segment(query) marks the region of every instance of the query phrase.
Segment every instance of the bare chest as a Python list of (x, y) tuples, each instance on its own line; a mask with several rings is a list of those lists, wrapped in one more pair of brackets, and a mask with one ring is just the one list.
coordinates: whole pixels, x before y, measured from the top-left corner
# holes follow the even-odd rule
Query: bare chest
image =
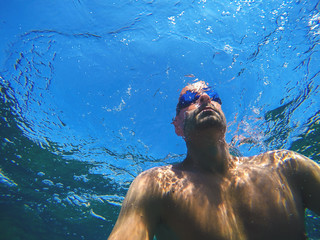
[(199, 177), (192, 174), (186, 175), (182, 178), (176, 178), (167, 184), (164, 192), (162, 221), (182, 239), (276, 239), (280, 238), (295, 239), (301, 239), (304, 231), (303, 226), (303, 209), (302, 204), (299, 198), (285, 178), (278, 174), (270, 172), (253, 172), (237, 174), (227, 179), (219, 177), (213, 177), (203, 176)]

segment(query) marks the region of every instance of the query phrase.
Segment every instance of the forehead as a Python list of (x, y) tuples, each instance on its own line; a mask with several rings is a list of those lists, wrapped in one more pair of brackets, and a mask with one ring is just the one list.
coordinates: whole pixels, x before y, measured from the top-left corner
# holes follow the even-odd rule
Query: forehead
[(201, 81), (191, 84), (188, 85), (181, 90), (179, 98), (188, 91), (195, 92), (201, 92), (204, 88), (208, 88), (208, 86), (204, 81)]

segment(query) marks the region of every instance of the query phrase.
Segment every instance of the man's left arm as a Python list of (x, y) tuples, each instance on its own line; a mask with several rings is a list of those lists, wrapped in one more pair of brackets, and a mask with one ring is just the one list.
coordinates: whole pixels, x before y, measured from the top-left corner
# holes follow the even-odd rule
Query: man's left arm
[(294, 161), (296, 162), (295, 167), (296, 173), (296, 177), (298, 181), (297, 184), (299, 185), (305, 207), (311, 210), (320, 215), (320, 166), (316, 163), (308, 158), (302, 155), (295, 153)]

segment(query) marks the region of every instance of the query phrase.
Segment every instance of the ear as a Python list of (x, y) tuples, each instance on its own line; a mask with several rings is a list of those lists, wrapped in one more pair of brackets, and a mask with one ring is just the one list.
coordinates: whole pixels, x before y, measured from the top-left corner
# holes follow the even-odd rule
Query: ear
[(184, 134), (183, 129), (181, 125), (177, 119), (178, 118), (175, 118), (172, 123), (175, 127), (175, 133), (179, 136), (184, 137)]

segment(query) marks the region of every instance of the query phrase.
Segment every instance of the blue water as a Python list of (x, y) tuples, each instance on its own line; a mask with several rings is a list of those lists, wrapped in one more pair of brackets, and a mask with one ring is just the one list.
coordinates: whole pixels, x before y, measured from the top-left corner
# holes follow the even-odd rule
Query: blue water
[[(47, 239), (47, 235), (54, 239), (106, 239), (115, 223), (122, 201), (131, 182), (140, 172), (152, 167), (181, 161), (186, 151), (184, 141), (175, 135), (171, 121), (175, 114), (175, 108), (180, 89), (196, 79), (207, 81), (215, 87), (223, 101), (223, 109), (229, 122), (227, 140), (237, 153), (247, 156), (274, 149), (283, 148), (295, 150), (320, 163), (320, 157), (320, 97), (319, 90), (320, 56), (319, 52), (320, 24), (319, 1), (258, 1), (252, 0), (220, 1), (167, 1), (163, 0), (131, 1), (75, 0), (71, 1), (15, 0), (0, 0), (0, 73), (1, 101), (0, 217), (1, 239)], [(320, 218), (308, 211), (306, 225), (310, 239), (320, 239)]]

